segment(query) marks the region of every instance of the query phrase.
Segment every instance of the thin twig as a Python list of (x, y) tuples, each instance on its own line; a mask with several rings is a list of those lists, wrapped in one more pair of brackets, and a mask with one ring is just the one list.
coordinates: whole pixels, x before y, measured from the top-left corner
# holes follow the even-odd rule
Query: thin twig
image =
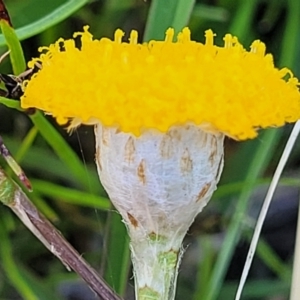
[(4, 156), (3, 157), (20, 180), (29, 191), (33, 190), (32, 189), (31, 184), (25, 173), (22, 169), (14, 159), (9, 151), (4, 144), (1, 135), (0, 138), (0, 155)]
[(300, 288), (299, 284), (300, 280), (300, 206), (299, 204), (298, 213), (298, 220), (296, 241), (295, 248), (294, 257), (293, 270), (292, 283), (291, 287), (290, 300), (298, 300), (299, 298), (300, 292)]
[(81, 256), (65, 239), (62, 235), (37, 209), (30, 201), (20, 188), (10, 179), (6, 175), (3, 169), (0, 168), (0, 201), (9, 207), (44, 245), (64, 264), (69, 271), (72, 269), (79, 275), (102, 300), (121, 300), (100, 276)]
[(300, 121), (297, 121), (291, 133), (282, 155), (278, 164), (270, 185), (269, 189), (266, 196), (258, 218), (248, 253), (247, 258), (245, 263), (240, 281), (236, 295), (235, 300), (239, 300), (241, 296), (247, 277), (249, 271), (251, 266), (254, 255), (258, 242), (261, 230), (269, 207), (274, 193), (280, 178), (282, 172), (289, 157), (290, 153), (299, 134), (300, 130)]

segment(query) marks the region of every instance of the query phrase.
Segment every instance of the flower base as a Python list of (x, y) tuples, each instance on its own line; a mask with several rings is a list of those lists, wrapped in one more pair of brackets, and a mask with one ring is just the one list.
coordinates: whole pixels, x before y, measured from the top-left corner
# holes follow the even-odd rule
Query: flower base
[(100, 124), (95, 127), (96, 143), (96, 160), (100, 179), (111, 200), (122, 216), (127, 227), (131, 243), (132, 260), (134, 269), (136, 296), (138, 300), (174, 300), (175, 294), (177, 273), (180, 260), (182, 240), (195, 217), (207, 203), (216, 187), (223, 167), (223, 135), (219, 133), (209, 133), (194, 125), (190, 125), (174, 127), (165, 133), (147, 130), (139, 137), (119, 131), (115, 128), (105, 127)]

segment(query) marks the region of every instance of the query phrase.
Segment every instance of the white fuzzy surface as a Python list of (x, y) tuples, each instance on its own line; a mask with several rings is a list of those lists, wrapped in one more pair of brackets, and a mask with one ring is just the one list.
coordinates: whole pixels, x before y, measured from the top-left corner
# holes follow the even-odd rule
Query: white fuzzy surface
[[(96, 160), (100, 179), (111, 200), (122, 216), (128, 228), (131, 239), (132, 256), (139, 287), (150, 286), (155, 290), (161, 290), (160, 284), (163, 279), (158, 274), (154, 275), (150, 273), (157, 273), (159, 266), (158, 255), (172, 251), (179, 252), (183, 238), (195, 217), (207, 203), (216, 187), (223, 165), (223, 135), (218, 133), (213, 134), (205, 132), (196, 126), (190, 125), (172, 128), (165, 134), (152, 131), (147, 131), (139, 137), (118, 131), (114, 128), (106, 128), (99, 124), (95, 127), (96, 143)], [(156, 236), (154, 243), (152, 237)], [(143, 276), (136, 273), (143, 273)]]

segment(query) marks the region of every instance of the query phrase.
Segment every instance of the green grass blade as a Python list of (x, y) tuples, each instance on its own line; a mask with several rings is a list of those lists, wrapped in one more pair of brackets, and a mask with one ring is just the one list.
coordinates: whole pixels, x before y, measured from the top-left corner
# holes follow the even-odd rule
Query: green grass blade
[[(35, 174), (43, 174), (48, 181), (55, 182), (64, 182), (67, 186), (78, 187), (78, 179), (75, 177), (70, 177), (70, 170), (68, 166), (60, 159), (50, 147), (43, 147), (35, 143), (26, 154), (22, 162), (23, 169), (29, 170)], [(87, 175), (89, 183), (89, 189), (82, 189), (89, 192), (93, 191), (94, 194), (99, 195), (106, 197), (106, 194), (103, 188), (99, 183), (98, 175), (94, 164), (90, 165), (85, 165), (87, 171)], [(22, 145), (21, 141), (15, 139), (7, 135), (2, 136), (5, 141), (6, 146), (9, 148), (12, 153), (16, 153), (21, 146)], [(44, 162), (47, 161), (47, 164)]]
[(60, 158), (68, 167), (70, 171), (70, 177), (76, 178), (85, 188), (89, 189), (90, 187), (88, 180), (87, 171), (83, 164), (80, 160), (75, 152), (71, 148), (63, 138), (46, 119), (41, 112), (37, 111), (34, 114), (30, 115), (31, 120), (37, 127), (39, 131), (43, 137), (54, 150)]
[(70, 188), (63, 187), (46, 181), (38, 180), (31, 180), (35, 191), (44, 196), (46, 196), (66, 202), (72, 204), (90, 207), (96, 209), (106, 210), (110, 208), (110, 203), (108, 199), (104, 197), (98, 196), (80, 191)]
[(217, 259), (210, 283), (207, 296), (203, 299), (210, 300), (216, 300), (219, 293), (228, 267), (230, 263), (233, 252), (238, 241), (238, 238), (240, 233), (241, 225), (246, 213), (248, 200), (252, 193), (253, 188), (257, 180), (267, 167), (268, 163), (272, 156), (271, 154), (274, 150), (281, 134), (280, 130), (269, 129), (262, 134), (260, 138), (262, 142), (254, 149), (252, 149), (253, 157), (247, 157), (250, 162), (248, 169), (246, 165), (247, 171), (245, 180), (245, 184), (237, 200), (236, 209), (229, 225), (222, 249)]
[(130, 257), (129, 238), (127, 233), (126, 228), (119, 214), (113, 211), (110, 216), (109, 225), (109, 231), (107, 239), (107, 248), (108, 250), (104, 257), (106, 267), (105, 268), (105, 279), (109, 285), (113, 287), (116, 292), (122, 296), (126, 295), (125, 294), (128, 279), (128, 275), (130, 264)]
[[(245, 182), (239, 181), (231, 183), (225, 184), (224, 184), (217, 189), (214, 194), (214, 198), (219, 198), (228, 197), (238, 193), (243, 189), (244, 183)], [(299, 181), (297, 178), (293, 178), (285, 177), (287, 178), (282, 177), (280, 181), (280, 185), (282, 186), (291, 187), (298, 187), (299, 185)], [(270, 184), (271, 180), (267, 178), (265, 179), (261, 179), (257, 180), (254, 187), (257, 188), (260, 186), (265, 186)]]
[(282, 50), (281, 65), (284, 65), (290, 67), (299, 63), (300, 62), (295, 59), (299, 58), (299, 45), (298, 43), (299, 39), (300, 17), (300, 1), (291, 0), (287, 1), (288, 7), (288, 15), (286, 19), (286, 24), (285, 33), (283, 37), (282, 46)]
[(26, 64), (22, 48), (14, 29), (4, 20), (2, 19), (0, 22), (1, 30), (3, 34), (4, 40), (8, 47), (10, 51), (10, 58), (14, 75), (18, 75), (23, 72), (26, 68)]
[(184, 0), (186, 1), (177, 1), (177, 5), (176, 9), (172, 22), (172, 26), (175, 30), (175, 33), (177, 33), (181, 31), (188, 23), (190, 17), (194, 6), (196, 1), (195, 0), (191, 1)]
[(247, 257), (241, 277), (236, 296), (236, 300), (240, 299), (242, 293), (243, 287), (246, 281), (248, 273), (250, 269), (254, 255), (259, 239), (263, 224), (265, 219), (275, 191), (279, 181), (280, 177), (292, 150), (295, 142), (299, 134), (300, 130), (300, 120), (295, 125), (283, 152), (280, 159), (274, 174), (266, 196), (263, 203), (260, 213), (258, 217), (253, 236), (251, 242)]
[[(88, 0), (70, 0), (63, 4), (43, 18), (32, 23), (17, 29), (16, 34), (19, 40), (25, 39), (35, 35), (43, 31), (64, 20), (84, 5), (90, 1)], [(4, 35), (0, 35), (0, 46), (5, 44), (5, 40), (3, 36)]]
[[(260, 257), (269, 269), (273, 271), (278, 277), (279, 278), (284, 281), (290, 281), (291, 275), (291, 271), (289, 266), (284, 263), (278, 255), (273, 249), (264, 239), (260, 239), (260, 240), (257, 246), (257, 251), (258, 257)], [(248, 233), (247, 234), (247, 238), (249, 242), (251, 242), (252, 234)]]
[(33, 143), (37, 135), (38, 131), (36, 127), (34, 127), (30, 129), (26, 136), (23, 140), (21, 146), (18, 150), (18, 151), (14, 156), (15, 160), (20, 163), (26, 154), (29, 150)]
[[(6, 274), (11, 282), (21, 295), (23, 299), (27, 299), (38, 300), (38, 295), (35, 293), (34, 288), (27, 284), (20, 272), (19, 267), (15, 262), (11, 254), (12, 252), (11, 246), (6, 232), (5, 225), (0, 223), (0, 237), (1, 241), (0, 246), (0, 254), (1, 258), (2, 266)], [(1, 223), (3, 222), (1, 218)]]
[(31, 186), (30, 182), (25, 173), (19, 165), (21, 157), (24, 156), (31, 146), (37, 134), (37, 130), (36, 128), (32, 128), (23, 140), (21, 146), (18, 150), (18, 154), (13, 157), (12, 156), (6, 157), (6, 160), (10, 168), (7, 172), (11, 177), (12, 172), (10, 171), (13, 171), (17, 177), (17, 182), (21, 181), (24, 186), (30, 191), (31, 191)]
[(144, 41), (148, 41), (151, 39), (164, 40), (166, 30), (170, 27), (173, 27), (175, 31), (175, 34), (179, 32), (184, 27), (187, 25), (193, 8), (196, 0), (153, 0), (151, 4), (150, 11), (149, 13), (144, 36)]
[[(278, 295), (288, 295), (289, 287), (289, 282), (276, 279), (274, 280), (259, 279), (257, 280), (252, 280), (246, 285), (243, 300), (256, 299), (270, 299), (278, 297)], [(236, 291), (236, 283), (232, 282), (227, 284), (222, 288), (220, 296), (217, 300), (232, 300), (233, 296)], [(203, 299), (198, 299), (201, 300)]]
[(229, 13), (226, 9), (222, 7), (203, 4), (197, 3), (199, 4), (196, 4), (192, 12), (192, 17), (194, 17), (200, 20), (205, 21), (210, 21), (221, 22), (223, 23), (228, 22), (229, 16), (230, 18)]
[(31, 201), (37, 208), (41, 213), (45, 215), (45, 217), (53, 223), (57, 222), (60, 219), (57, 212), (56, 213), (55, 209), (50, 206), (45, 200), (40, 197), (36, 191), (33, 192), (35, 193), (30, 193), (30, 194), (26, 192), (27, 197), (31, 200)]
[(248, 37), (247, 33), (251, 32), (251, 27), (252, 21), (254, 18), (255, 10), (259, 1), (260, 0), (253, 0), (243, 1), (244, 0), (240, 1), (239, 6), (236, 12), (235, 18), (233, 20), (229, 29), (230, 33), (235, 35), (244, 43), (244, 39)]
[[(0, 256), (3, 268), (6, 274), (14, 286), (22, 296), (23, 299), (28, 299), (37, 300), (39, 299), (33, 288), (25, 281), (21, 274), (19, 270), (19, 266), (15, 262), (12, 256), (12, 250), (6, 228), (5, 220), (5, 216), (3, 214), (0, 218), (0, 241), (1, 239), (0, 248)], [(0, 169), (0, 199), (3, 204), (6, 205), (14, 201), (15, 193), (16, 188), (12, 181), (6, 176), (2, 169)]]
[[(255, 250), (256, 244), (258, 241), (261, 229), (269, 206), (283, 168), (295, 141), (296, 138), (299, 132), (299, 120), (295, 126), (281, 158), (276, 170), (273, 178), (267, 195), (265, 200), (257, 222), (245, 265), (236, 296), (236, 299), (240, 299), (244, 284), (246, 280), (248, 271), (250, 267)], [(282, 44), (283, 48), (281, 59), (281, 65), (292, 67), (296, 60), (298, 45), (297, 46), (298, 36), (297, 30), (300, 25), (300, 3), (295, 1), (288, 1), (288, 15), (286, 28), (285, 33), (283, 38), (284, 40)], [(290, 147), (288, 150), (288, 145), (290, 142)]]
[(8, 107), (9, 108), (17, 109), (18, 110), (22, 111), (22, 110), (20, 106), (20, 102), (15, 100), (8, 99), (4, 97), (1, 97), (0, 95), (0, 104), (2, 104)]
[(208, 288), (207, 282), (209, 282), (209, 278), (210, 278), (214, 263), (214, 251), (211, 238), (210, 236), (205, 236), (205, 235), (199, 237), (198, 241), (201, 246), (202, 253), (198, 255), (203, 257), (201, 258), (199, 264), (198, 263), (198, 268), (196, 284), (196, 290), (194, 294), (193, 295), (193, 300), (206, 299), (202, 296), (207, 293), (206, 288)]

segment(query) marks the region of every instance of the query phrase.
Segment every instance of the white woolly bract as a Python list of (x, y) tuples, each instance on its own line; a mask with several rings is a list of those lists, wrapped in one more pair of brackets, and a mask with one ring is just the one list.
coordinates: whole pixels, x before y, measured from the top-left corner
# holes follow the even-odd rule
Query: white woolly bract
[[(95, 127), (96, 143), (96, 161), (99, 175), (102, 183), (114, 205), (121, 214), (128, 228), (131, 241), (132, 256), (136, 278), (136, 289), (150, 288), (163, 295), (157, 299), (172, 299), (170, 292), (171, 286), (175, 285), (176, 277), (173, 273), (177, 271), (178, 265), (180, 248), (184, 236), (195, 217), (207, 203), (216, 187), (223, 167), (223, 135), (219, 133), (208, 133), (196, 126), (190, 125), (173, 127), (166, 133), (147, 131), (138, 137), (128, 133), (121, 132), (114, 128), (107, 128), (100, 124)], [(164, 284), (170, 287), (161, 287), (166, 278), (158, 273), (161, 268), (165, 268), (164, 273), (171, 272), (167, 277), (170, 282)]]
[(195, 126), (176, 127), (169, 130), (166, 134), (148, 131), (138, 137), (118, 131), (114, 128), (106, 128), (99, 125), (96, 128), (96, 160), (101, 181), (115, 207), (119, 210), (127, 224), (135, 223), (133, 227), (143, 227), (146, 232), (158, 232), (164, 235), (184, 225), (188, 227), (196, 216), (207, 203), (216, 187), (222, 169), (223, 147), (223, 135), (207, 133)]

